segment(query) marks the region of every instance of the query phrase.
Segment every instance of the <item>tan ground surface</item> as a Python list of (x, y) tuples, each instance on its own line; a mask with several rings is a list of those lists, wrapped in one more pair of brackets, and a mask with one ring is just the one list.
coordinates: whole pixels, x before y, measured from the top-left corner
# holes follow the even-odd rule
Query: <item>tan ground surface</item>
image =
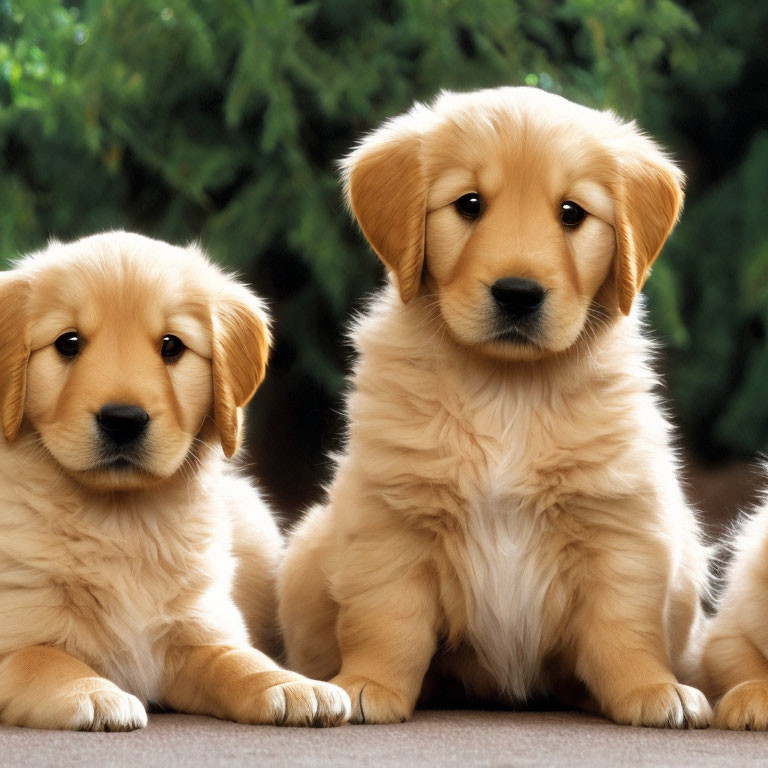
[(347, 726), (329, 731), (244, 726), (212, 719), (171, 714), (153, 715), (146, 730), (130, 733), (63, 733), (0, 727), (0, 764), (5, 768), (46, 768), (140, 766), (166, 768), (206, 766), (249, 766), (265, 768), (272, 766), (457, 766), (558, 766), (577, 767), (654, 766), (696, 767), (768, 765), (768, 735), (760, 733), (735, 733), (716, 731), (666, 731), (617, 726), (601, 719), (564, 712), (542, 713), (427, 711), (418, 713), (413, 722), (392, 726)]

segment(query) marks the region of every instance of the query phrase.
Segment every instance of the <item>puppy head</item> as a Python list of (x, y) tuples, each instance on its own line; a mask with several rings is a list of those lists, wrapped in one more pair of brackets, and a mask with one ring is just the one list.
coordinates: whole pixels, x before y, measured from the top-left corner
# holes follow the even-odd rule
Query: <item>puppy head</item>
[(99, 490), (129, 490), (154, 485), (176, 475), (201, 444), (217, 438), (228, 457), (237, 450), (242, 426), (242, 410), (264, 377), (270, 339), (265, 309), (254, 295), (213, 266), (197, 247), (179, 248), (133, 234), (117, 232), (87, 238), (68, 245), (51, 244), (47, 250), (22, 259), (15, 270), (0, 275), (0, 321), (7, 332), (0, 342), (0, 418), (5, 441), (13, 442), (21, 429), (36, 432), (42, 445), (67, 473), (87, 486)]
[(595, 308), (599, 315), (629, 311), (677, 218), (682, 204), (682, 174), (649, 138), (611, 114), (584, 108), (557, 96), (529, 88), (506, 88), (465, 94), (444, 93), (430, 106), (417, 105), (408, 113), (390, 121), (365, 139), (342, 164), (348, 202), (367, 239), (394, 276), (404, 303), (426, 294), (435, 297), (448, 331), (460, 344), (505, 359), (535, 359), (567, 349), (579, 338)]

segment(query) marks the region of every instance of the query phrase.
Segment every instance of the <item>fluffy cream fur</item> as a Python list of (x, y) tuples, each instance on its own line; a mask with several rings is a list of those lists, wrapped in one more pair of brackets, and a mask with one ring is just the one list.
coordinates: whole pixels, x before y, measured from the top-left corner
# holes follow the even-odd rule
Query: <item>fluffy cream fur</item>
[[(198, 248), (181, 249), (128, 233), (108, 233), (66, 245), (54, 244), (0, 276), (0, 316), (5, 333), (0, 345), (0, 408), (6, 440), (0, 439), (0, 722), (33, 727), (123, 731), (145, 725), (147, 702), (252, 723), (333, 724), (344, 721), (350, 707), (343, 691), (283, 670), (252, 644), (269, 652), (274, 649), (274, 574), (281, 551), (280, 534), (256, 489), (227, 463), (217, 442), (231, 455), (239, 442), (242, 409), (263, 377), (270, 336), (262, 304), (248, 291), (210, 264)], [(150, 416), (145, 451), (135, 466), (109, 469), (100, 462), (95, 415), (104, 404), (118, 402), (144, 407)], [(52, 345), (59, 334), (78, 330), (82, 351), (66, 360)], [(161, 339), (167, 333), (177, 334), (188, 348), (171, 363), (160, 358)]]
[(719, 699), (716, 712), (717, 727), (740, 730), (768, 730), (768, 504), (764, 503), (757, 512), (743, 520), (738, 531), (728, 545), (732, 559), (726, 574), (726, 586), (719, 602), (719, 609), (708, 630), (703, 662), (704, 688), (713, 699)]
[[(348, 401), (349, 438), (324, 505), (311, 510), (292, 535), (279, 583), (280, 615), (290, 663), (305, 674), (336, 681), (351, 695), (355, 722), (393, 722), (409, 718), (421, 692), (442, 695), (445, 678), (455, 678), (471, 697), (517, 703), (551, 692), (627, 724), (706, 727), (710, 709), (701, 692), (681, 683), (692, 675), (692, 639), (700, 622), (700, 596), (706, 581), (706, 557), (695, 518), (680, 489), (670, 431), (656, 398), (649, 346), (632, 303), (677, 216), (682, 196), (679, 171), (631, 125), (528, 88), (463, 94), (444, 94), (430, 107), (418, 106), (365, 139), (344, 165), (351, 205), (364, 232), (395, 278), (352, 329), (358, 357)], [(489, 285), (507, 275), (537, 280), (547, 290), (541, 326), (532, 340), (497, 341)], [(589, 213), (578, 229), (565, 231), (557, 216), (563, 200), (577, 200)], [(482, 195), (485, 210), (474, 222), (458, 215), (453, 202), (472, 190)]]

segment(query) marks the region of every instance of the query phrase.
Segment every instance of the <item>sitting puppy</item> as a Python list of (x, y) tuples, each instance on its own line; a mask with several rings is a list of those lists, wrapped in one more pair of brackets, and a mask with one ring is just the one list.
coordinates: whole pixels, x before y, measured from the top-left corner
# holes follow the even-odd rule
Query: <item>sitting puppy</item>
[(354, 722), (397, 722), (410, 717), (429, 667), (455, 678), (470, 697), (520, 703), (542, 694), (586, 688), (590, 705), (622, 724), (705, 727), (712, 713), (702, 693), (677, 681), (688, 672), (689, 639), (700, 618), (699, 596), (706, 579), (706, 555), (693, 514), (681, 492), (668, 424), (659, 409), (640, 312), (630, 308), (681, 209), (681, 172), (632, 125), (531, 88), (507, 88), (467, 94), (444, 93), (430, 106), (417, 105), (366, 138), (344, 163), (348, 201), (371, 245), (395, 277), (352, 331), (359, 356), (349, 399), (349, 438), (324, 507), (312, 509), (295, 531), (280, 575), (279, 607), (290, 663), (307, 675), (333, 680), (351, 695)]
[(720, 607), (710, 626), (703, 656), (704, 688), (713, 699), (719, 699), (715, 722), (717, 727), (738, 730), (768, 730), (768, 503), (764, 503), (757, 513), (744, 521), (732, 544), (733, 558), (728, 569), (725, 589), (720, 601)]
[(229, 458), (238, 448), (243, 408), (263, 378), (270, 338), (262, 302), (207, 261), (198, 247), (180, 248), (119, 231), (49, 248), (20, 261), (14, 270), (0, 274), (0, 419), (4, 440), (0, 439), (0, 723), (42, 728), (126, 731), (146, 725), (145, 703), (152, 702), (184, 712), (207, 714), (240, 722), (297, 725), (334, 725), (349, 717), (349, 700), (342, 690), (286, 671), (248, 643), (267, 646), (274, 620), (273, 574), (282, 546), (269, 511), (248, 482), (232, 473), (215, 445), (218, 441)]

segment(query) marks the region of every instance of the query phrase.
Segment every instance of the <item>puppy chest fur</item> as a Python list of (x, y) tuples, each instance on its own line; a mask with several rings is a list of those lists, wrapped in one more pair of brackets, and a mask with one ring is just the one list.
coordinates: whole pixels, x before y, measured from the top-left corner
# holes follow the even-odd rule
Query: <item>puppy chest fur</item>
[[(453, 563), (466, 598), (466, 639), (475, 650), (482, 664), (492, 675), (502, 694), (516, 700), (522, 700), (541, 687), (541, 658), (544, 651), (545, 635), (551, 635), (551, 628), (545, 625), (543, 603), (558, 589), (557, 576), (541, 558), (542, 531), (537, 530), (537, 521), (516, 495), (495, 496), (491, 492), (487, 497), (467, 504), (465, 511), (467, 524), (462, 544)], [(558, 606), (548, 615), (562, 614), (562, 606)]]
[[(514, 383), (501, 382), (494, 398), (499, 405), (491, 416), (485, 409), (467, 415), (455, 425), (469, 451), (458, 457), (455, 477), (446, 479), (440, 513), (458, 522), (459, 535), (440, 542), (455, 571), (455, 581), (464, 595), (464, 615), (452, 615), (448, 606), (446, 612), (448, 638), (464, 625), (462, 641), (469, 643), (505, 698), (520, 701), (548, 686), (542, 660), (548, 653), (561, 652), (568, 643), (568, 626), (590, 556), (590, 538), (601, 535), (581, 514), (589, 509), (591, 503), (580, 488), (593, 472), (592, 461), (583, 455), (588, 446), (570, 445), (567, 419), (557, 416), (558, 434), (549, 434), (544, 423), (555, 415), (552, 402), (536, 402), (524, 388), (515, 392)], [(572, 451), (580, 452), (579, 467), (572, 466)]]

